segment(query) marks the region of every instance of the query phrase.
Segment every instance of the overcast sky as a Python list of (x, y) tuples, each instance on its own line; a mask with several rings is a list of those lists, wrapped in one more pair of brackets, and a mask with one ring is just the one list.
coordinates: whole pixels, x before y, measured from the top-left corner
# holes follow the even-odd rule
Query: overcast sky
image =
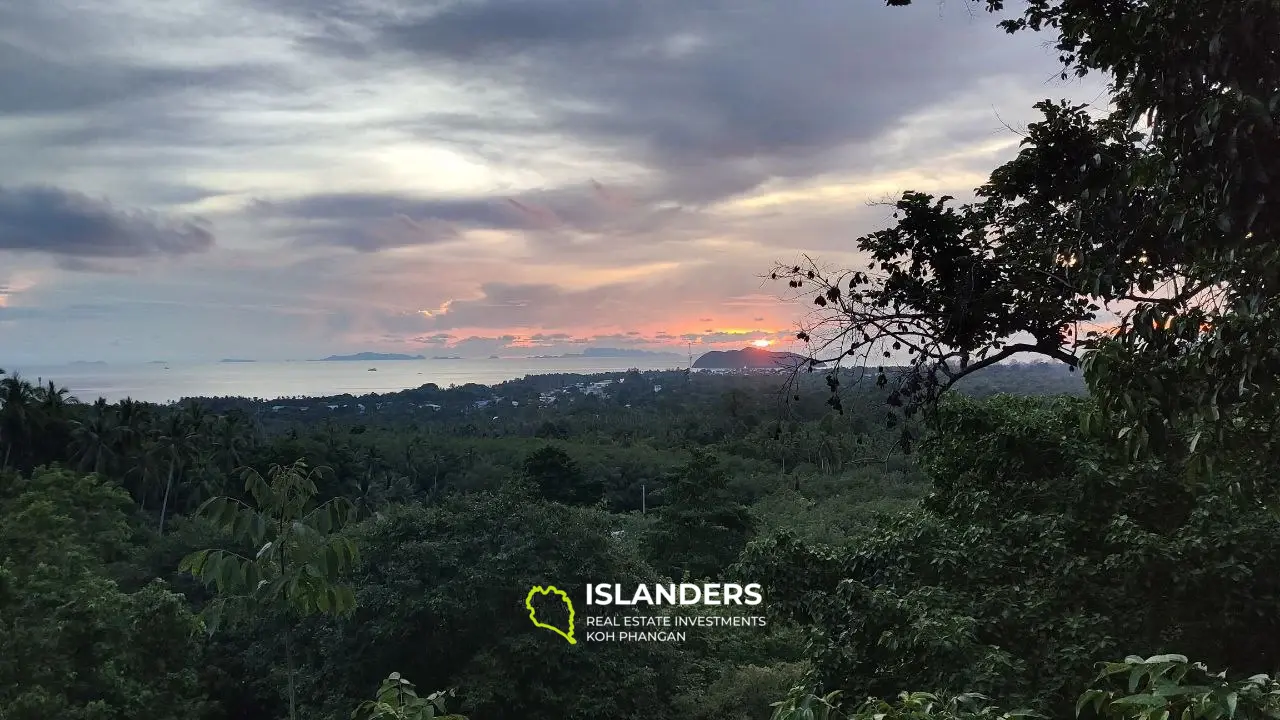
[(548, 353), (600, 346), (726, 348), (763, 338), (789, 339), (807, 307), (777, 301), (785, 289), (759, 280), (775, 261), (789, 262), (805, 251), (836, 264), (851, 263), (851, 240), (886, 224), (888, 212), (867, 202), (910, 189), (966, 195), (1015, 150), (1018, 137), (1003, 127), (1033, 120), (1032, 103), (1048, 97), (1100, 101), (1098, 82), (1060, 81), (1046, 36), (1006, 36), (986, 12), (971, 13), (961, 0), (888, 9), (878, 0), (61, 0), (0, 1), (0, 365), (7, 363), (297, 358), (364, 350), (433, 354)]

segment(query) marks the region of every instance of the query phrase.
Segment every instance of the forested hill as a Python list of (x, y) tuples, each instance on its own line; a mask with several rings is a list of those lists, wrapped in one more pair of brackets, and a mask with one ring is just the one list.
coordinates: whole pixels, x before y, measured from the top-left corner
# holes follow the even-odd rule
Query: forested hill
[[(872, 262), (842, 273), (818, 258), (778, 265), (768, 276), (805, 304), (798, 339), (842, 359), (904, 357), (910, 367), (833, 375), (630, 373), (609, 377), (534, 377), (490, 387), (422, 388), (379, 396), (264, 400), (222, 398), (168, 405), (71, 401), (68, 389), (0, 374), (0, 720), (406, 720), (426, 717), (485, 720), (1260, 720), (1280, 717), (1280, 498), (1280, 191), (1280, 8), (1275, 0), (1035, 0), (1021, 5), (985, 0), (1009, 33), (1036, 32), (1063, 62), (1062, 77), (1107, 77), (1110, 89), (1089, 105), (1041, 101), (1012, 158), (992, 171), (971, 202), (911, 190), (899, 196), (883, 227), (841, 248)], [(761, 606), (658, 607), (650, 618), (725, 620), (677, 638), (588, 638), (586, 602), (576, 643), (532, 621), (531, 599), (538, 588), (585, 601), (587, 583), (637, 584), (760, 584)], [(1016, 356), (1037, 357), (1063, 367), (998, 365)], [(856, 42), (834, 26), (814, 40)], [(768, 621), (733, 628), (749, 614)]]
[[(909, 508), (926, 488), (924, 478), (883, 421), (883, 391), (846, 374), (847, 412), (838, 415), (824, 404), (822, 374), (802, 375), (792, 388), (783, 374), (631, 373), (535, 376), (490, 387), (421, 388), (377, 396), (260, 400), (212, 398), (171, 405), (70, 402), (68, 389), (0, 377), (0, 548), (6, 548), (0, 579), (0, 606), (7, 621), (0, 639), (25, 661), (0, 665), (0, 716), (18, 718), (79, 717), (89, 698), (111, 709), (110, 717), (277, 719), (288, 709), (287, 676), (293, 671), (306, 717), (341, 720), (393, 670), (428, 688), (458, 687), (461, 706), (480, 718), (627, 718), (657, 702), (663, 716), (710, 702), (720, 717), (758, 717), (804, 671), (803, 628), (786, 624), (747, 635), (709, 636), (684, 645), (587, 645), (576, 655), (544, 643), (510, 599), (551, 578), (573, 589), (586, 565), (596, 580), (724, 575), (750, 540), (783, 530), (814, 541), (837, 543), (856, 535), (879, 514)], [(308, 474), (271, 476), (272, 465), (287, 469), (300, 459), (316, 469), (316, 497), (349, 503), (354, 512), (345, 537), (358, 544), (363, 561), (346, 579), (355, 590), (356, 614), (351, 620), (303, 619), (266, 599), (232, 625), (229, 608), (210, 638), (192, 634), (198, 611), (212, 612), (216, 590), (202, 590), (177, 565), (190, 552), (213, 547), (240, 548), (249, 538), (223, 533), (193, 515), (203, 502), (224, 495), (254, 505), (266, 500), (246, 492), (241, 467), (278, 482)], [(1042, 369), (1009, 368), (1007, 389), (1055, 392)], [(93, 648), (71, 651), (84, 633), (95, 633)], [(280, 643), (287, 637), (297, 655), (292, 663)], [(595, 678), (589, 692), (578, 681), (588, 672)], [(463, 571), (469, 579), (465, 587), (450, 579)], [(81, 606), (73, 619), (57, 609)]]
[[(237, 407), (260, 415), (285, 413), (300, 420), (365, 416), (430, 419), (489, 414), (509, 419), (537, 417), (542, 407), (563, 406), (649, 410), (703, 404), (719, 394), (733, 390), (755, 396), (763, 408), (781, 395), (781, 387), (790, 376), (787, 371), (715, 373), (676, 371), (633, 371), (609, 373), (533, 375), (491, 386), (472, 384), (442, 388), (432, 383), (399, 392), (271, 399), (228, 397), (190, 397), (208, 408), (221, 411)], [(980, 375), (969, 376), (957, 384), (957, 392), (979, 396), (1001, 393), (1028, 395), (1084, 394), (1085, 386), (1079, 374), (1070, 372), (1065, 366), (1046, 363), (996, 365)], [(859, 394), (886, 395), (872, 387), (873, 373), (856, 367), (840, 372), (841, 381)], [(805, 390), (825, 387), (825, 372), (802, 373), (797, 380)], [(814, 397), (808, 392), (795, 404), (808, 413), (822, 411)], [(889, 374), (902, 372), (902, 368), (886, 368)]]
[(1037, 363), (1003, 364), (991, 366), (978, 373), (964, 377), (954, 387), (959, 392), (977, 397), (981, 397), (999, 393), (1008, 393), (1022, 395), (1084, 395), (1087, 391), (1082, 375), (1060, 363), (1041, 362)]

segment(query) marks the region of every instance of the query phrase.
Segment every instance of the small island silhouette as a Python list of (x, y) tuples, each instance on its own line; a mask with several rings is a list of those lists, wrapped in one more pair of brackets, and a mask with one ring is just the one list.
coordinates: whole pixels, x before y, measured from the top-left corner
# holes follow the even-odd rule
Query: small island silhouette
[(741, 350), (719, 351), (711, 351), (701, 355), (691, 366), (696, 369), (765, 369), (794, 368), (808, 361), (805, 357), (794, 353), (771, 351), (760, 348), (748, 347)]
[(427, 359), (421, 355), (412, 355), (388, 353), (362, 352), (357, 354), (347, 355), (332, 355), (321, 360), (322, 361), (381, 361), (404, 360), (422, 360)]

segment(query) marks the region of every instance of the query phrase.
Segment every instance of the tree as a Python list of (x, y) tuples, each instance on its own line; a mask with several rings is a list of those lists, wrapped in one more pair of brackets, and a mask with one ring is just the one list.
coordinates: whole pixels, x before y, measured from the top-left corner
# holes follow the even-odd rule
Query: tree
[(599, 501), (602, 496), (602, 487), (587, 478), (577, 463), (567, 452), (555, 445), (548, 444), (530, 454), (523, 463), (524, 476), (534, 483), (543, 497), (550, 501), (566, 504), (589, 505)]
[(728, 477), (715, 458), (705, 453), (697, 453), (689, 463), (669, 475), (661, 492), (662, 503), (656, 511), (657, 520), (645, 542), (658, 570), (673, 573), (677, 576), (687, 573), (694, 578), (709, 578), (724, 570), (735, 561), (754, 531), (754, 523), (745, 506), (736, 500), (728, 488)]
[[(326, 622), (307, 637), (307, 654), (317, 662), (304, 676), (309, 717), (333, 718), (367, 695), (367, 687), (391, 667), (429, 687), (456, 687), (469, 714), (493, 720), (578, 720), (672, 715), (666, 711), (687, 669), (686, 652), (675, 643), (569, 643), (531, 625), (524, 601), (531, 586), (553, 584), (574, 598), (580, 635), (592, 610), (584, 604), (586, 582), (651, 583), (659, 580), (628, 546), (611, 537), (618, 518), (595, 508), (572, 507), (546, 502), (514, 483), (494, 493), (454, 493), (437, 505), (409, 504), (387, 508), (382, 517), (364, 520), (352, 528), (360, 543), (362, 562), (354, 577), (360, 603), (349, 622)], [(595, 683), (592, 692), (583, 692), (584, 677)]]
[(424, 698), (417, 695), (414, 685), (393, 671), (381, 684), (375, 700), (363, 702), (352, 714), (352, 720), (468, 720), (464, 716), (453, 714), (446, 714), (445, 698), (453, 693), (437, 692)]
[(189, 464), (195, 452), (194, 443), (197, 437), (196, 429), (191, 426), (187, 418), (175, 412), (169, 412), (155, 433), (152, 447), (155, 454), (164, 464), (167, 470), (161, 506), (159, 522), (159, 533), (163, 535), (172, 492), (177, 477)]
[(31, 384), (15, 373), (0, 379), (0, 439), (4, 446), (0, 469), (24, 466), (24, 461), (30, 453), (32, 432), (35, 424), (35, 392)]
[[(1167, 654), (1144, 658), (1130, 655), (1122, 662), (1103, 663), (1093, 688), (1081, 694), (1076, 702), (1074, 716), (1090, 720), (1149, 720), (1153, 718), (1179, 717), (1188, 720), (1220, 720), (1224, 718), (1273, 718), (1280, 714), (1280, 682), (1262, 673), (1243, 680), (1228, 680), (1225, 672), (1211, 673), (1204, 663), (1192, 663), (1183, 655)], [(852, 709), (840, 708), (840, 692), (818, 697), (807, 688), (799, 685), (782, 701), (775, 703), (774, 720), (1015, 720), (1021, 718), (1044, 718), (1041, 714), (1026, 709), (1003, 711), (991, 704), (991, 699), (975, 692), (944, 696), (926, 692), (901, 692), (893, 702), (871, 697)]]
[[(317, 469), (309, 469), (302, 458), (288, 466), (271, 466), (267, 479), (251, 468), (244, 471), (246, 494), (256, 502), (256, 507), (226, 496), (211, 498), (196, 513), (257, 550), (250, 558), (227, 550), (206, 549), (190, 554), (182, 560), (178, 569), (191, 573), (206, 584), (215, 586), (218, 595), (202, 613), (210, 632), (215, 632), (223, 620), (239, 621), (265, 611), (303, 617), (318, 613), (345, 614), (355, 608), (354, 590), (338, 581), (358, 561), (357, 547), (339, 532), (353, 515), (350, 503), (339, 497), (315, 506)], [(297, 719), (296, 671), (291, 632), (286, 630), (285, 641), (290, 719)]]
[(117, 442), (117, 428), (111, 407), (102, 398), (89, 409), (87, 420), (72, 422), (72, 458), (76, 460), (80, 469), (101, 474), (114, 458), (114, 448)]
[(882, 521), (835, 551), (799, 544), (786, 536), (753, 545), (744, 556), (745, 573), (768, 588), (770, 609), (785, 619), (812, 626), (821, 635), (812, 655), (819, 682), (850, 697), (887, 696), (907, 687), (978, 692), (1060, 716), (1069, 715), (1097, 660), (1133, 651), (1149, 653), (1184, 651), (1217, 665), (1265, 667), (1280, 650), (1280, 628), (1269, 609), (1280, 601), (1280, 520), (1255, 498), (1228, 492), (1229, 483), (1186, 485), (1170, 481), (1170, 469), (1155, 461), (1131, 462), (1119, 443), (1082, 432), (1080, 419), (1092, 411), (1090, 400), (994, 397), (978, 401), (956, 396), (939, 405), (940, 431), (923, 442), (919, 458), (934, 487), (918, 509)]
[[(1044, 120), (1029, 127), (1019, 156), (994, 172), (974, 203), (948, 207), (950, 198), (907, 192), (896, 205), (896, 225), (857, 241), (873, 260), (867, 272), (829, 273), (814, 264), (781, 266), (771, 275), (814, 294), (819, 316), (798, 334), (828, 356), (886, 357), (896, 349), (914, 358), (895, 381), (907, 409), (929, 406), (955, 380), (1013, 352), (1032, 352), (1083, 368), (1103, 411), (1119, 419), (1131, 452), (1184, 460), (1199, 475), (1213, 469), (1212, 458), (1256, 465), (1277, 456), (1276, 407), (1280, 394), (1280, 245), (1273, 236), (1280, 214), (1274, 184), (1280, 176), (1280, 16), (1271, 0), (1116, 0), (1108, 2), (1030, 0), (1021, 16), (1001, 23), (1008, 32), (1049, 30), (1064, 64), (1063, 76), (1101, 72), (1111, 76), (1113, 112), (1103, 117), (1063, 103), (1040, 103)], [(994, 12), (1003, 9), (1002, 0), (975, 0)]]
[(136, 592), (125, 593), (109, 575), (107, 565), (125, 554), (132, 529), (128, 524), (129, 497), (121, 488), (98, 476), (37, 467), (28, 480), (0, 472), (0, 648), (0, 716), (10, 720), (124, 720), (143, 716), (163, 720), (195, 720), (206, 717), (210, 708), (197, 683), (204, 656), (197, 621), (183, 597), (166, 589), (159, 581), (149, 583)]

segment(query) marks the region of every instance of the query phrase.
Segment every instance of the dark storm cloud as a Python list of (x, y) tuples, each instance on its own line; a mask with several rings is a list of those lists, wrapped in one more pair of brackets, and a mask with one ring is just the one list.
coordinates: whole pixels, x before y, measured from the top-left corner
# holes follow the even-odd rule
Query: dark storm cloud
[(459, 0), (416, 11), (375, 13), (373, 4), (350, 1), (345, 8), (364, 7), (363, 14), (347, 12), (341, 25), (318, 23), (316, 36), (361, 46), (363, 55), (400, 63), (407, 56), (433, 72), (452, 72), (460, 79), (483, 79), (527, 93), (547, 120), (544, 131), (596, 143), (663, 171), (667, 196), (696, 205), (748, 190), (771, 177), (804, 177), (833, 167), (833, 149), (873, 140), (905, 116), (946, 100), (994, 73), (1027, 73), (1026, 67), (1045, 68), (1046, 52), (1020, 38), (999, 38), (990, 15), (968, 16), (963, 2), (947, 4), (941, 13), (931, 2), (895, 9), (856, 0), (811, 0), (801, 5), (761, 0)]
[(215, 239), (209, 228), (198, 220), (172, 220), (151, 214), (121, 210), (102, 200), (53, 187), (27, 186), (14, 188), (0, 187), (0, 250), (26, 251), (81, 258), (136, 258), (161, 255), (183, 255), (207, 251), (214, 245)]

